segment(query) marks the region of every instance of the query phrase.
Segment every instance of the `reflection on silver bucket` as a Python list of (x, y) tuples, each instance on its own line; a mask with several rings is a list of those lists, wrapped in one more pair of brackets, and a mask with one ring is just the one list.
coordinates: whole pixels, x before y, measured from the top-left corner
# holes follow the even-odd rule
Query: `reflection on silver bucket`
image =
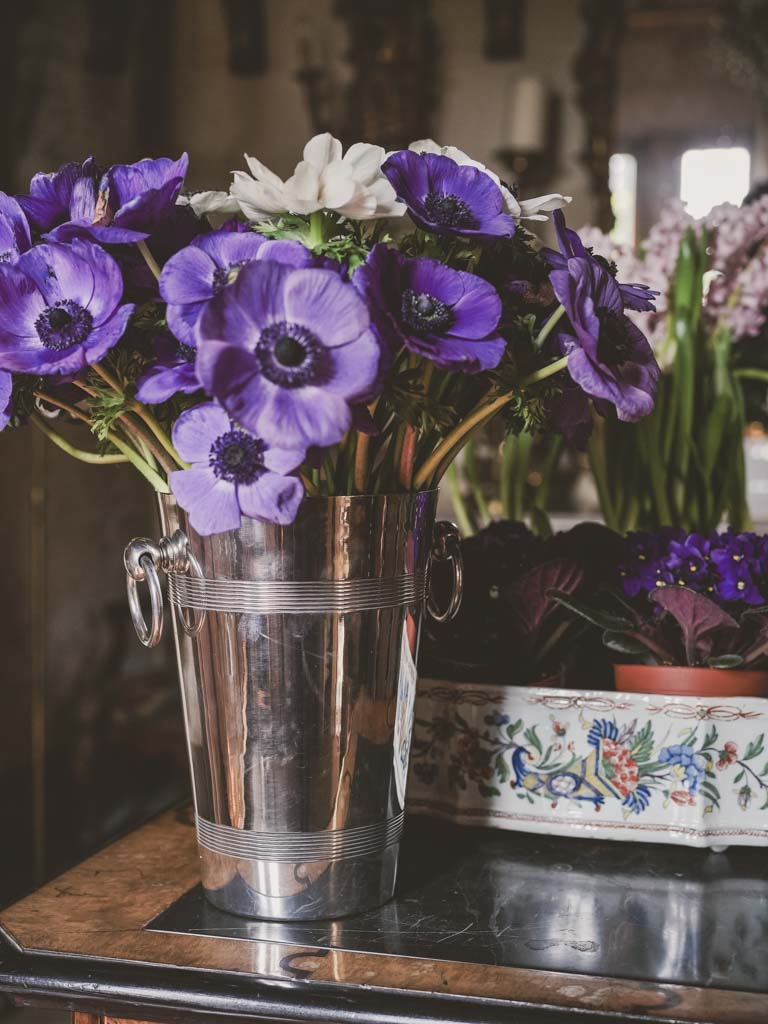
[[(431, 556), (452, 560), (454, 591), (442, 618), (455, 613), (460, 598), (461, 572), (455, 528), (435, 521), (436, 491), (415, 494), (305, 499), (294, 524), (284, 527), (243, 519), (240, 530), (199, 538), (170, 496), (161, 496), (163, 541), (135, 540), (126, 550), (129, 602), (140, 637), (147, 646), (158, 642), (162, 631), (162, 594), (156, 570), (167, 571), (191, 762), (203, 883), (208, 898), (219, 908), (248, 916), (293, 920), (343, 916), (387, 901), (393, 894), (404, 807), (416, 680), (416, 659)], [(148, 585), (153, 612), (147, 627), (136, 592), (140, 581)]]

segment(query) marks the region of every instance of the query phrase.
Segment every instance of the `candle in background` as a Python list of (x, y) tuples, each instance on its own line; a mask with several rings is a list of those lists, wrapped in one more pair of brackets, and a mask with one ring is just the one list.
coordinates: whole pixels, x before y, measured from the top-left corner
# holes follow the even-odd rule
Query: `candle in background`
[(511, 78), (508, 91), (506, 126), (504, 146), (517, 153), (531, 153), (544, 151), (546, 144), (547, 95), (545, 85), (540, 79), (533, 77)]

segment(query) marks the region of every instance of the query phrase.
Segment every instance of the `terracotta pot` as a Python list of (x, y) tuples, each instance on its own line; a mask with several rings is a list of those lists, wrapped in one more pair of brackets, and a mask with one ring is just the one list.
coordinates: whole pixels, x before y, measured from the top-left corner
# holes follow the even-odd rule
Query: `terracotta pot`
[(613, 666), (616, 689), (621, 692), (702, 697), (757, 697), (768, 696), (768, 671), (744, 671), (695, 667), (655, 666), (625, 664)]

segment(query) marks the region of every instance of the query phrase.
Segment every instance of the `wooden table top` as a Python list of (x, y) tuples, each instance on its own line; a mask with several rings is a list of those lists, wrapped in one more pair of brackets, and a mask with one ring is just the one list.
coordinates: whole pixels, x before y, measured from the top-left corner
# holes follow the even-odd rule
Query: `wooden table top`
[(401, 881), (395, 902), (379, 912), (344, 921), (296, 925), (243, 921), (210, 908), (200, 895), (195, 836), (190, 813), (181, 811), (162, 815), (0, 913), (0, 989), (20, 1000), (154, 1020), (238, 1019), (377, 1022), (508, 1022), (548, 1024), (576, 1019), (751, 1024), (768, 1022), (768, 866), (763, 851), (739, 849), (720, 856), (705, 851), (460, 829), (424, 819), (410, 824), (403, 850)]

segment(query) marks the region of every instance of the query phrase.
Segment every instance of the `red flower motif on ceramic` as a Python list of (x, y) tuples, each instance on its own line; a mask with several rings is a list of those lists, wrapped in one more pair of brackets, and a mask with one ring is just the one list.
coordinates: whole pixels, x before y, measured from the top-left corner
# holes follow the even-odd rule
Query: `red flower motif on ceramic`
[(637, 788), (639, 780), (639, 772), (637, 764), (626, 747), (612, 739), (604, 739), (602, 745), (602, 757), (603, 767), (612, 784), (622, 796), (626, 797)]
[(670, 797), (677, 805), (690, 805), (692, 806), (696, 804), (696, 798), (685, 790), (678, 790), (671, 792)]
[(735, 761), (738, 756), (738, 752), (736, 744), (731, 741), (727, 741), (724, 745), (723, 749), (719, 752), (719, 758), (716, 763), (716, 767), (721, 770), (727, 767)]

